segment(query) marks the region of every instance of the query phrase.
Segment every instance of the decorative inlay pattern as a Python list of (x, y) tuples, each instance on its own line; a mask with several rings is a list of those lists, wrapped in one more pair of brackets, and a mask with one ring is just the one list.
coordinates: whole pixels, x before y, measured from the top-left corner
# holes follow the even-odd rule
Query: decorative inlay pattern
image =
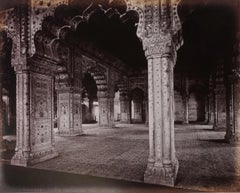
[(35, 152), (39, 148), (41, 148), (42, 144), (47, 143), (51, 143), (52, 121), (52, 99), (53, 95), (52, 88), (52, 78), (48, 76), (32, 73), (31, 76), (31, 90), (32, 94), (31, 99), (31, 107), (32, 125), (34, 129), (31, 132), (31, 145), (35, 147)]

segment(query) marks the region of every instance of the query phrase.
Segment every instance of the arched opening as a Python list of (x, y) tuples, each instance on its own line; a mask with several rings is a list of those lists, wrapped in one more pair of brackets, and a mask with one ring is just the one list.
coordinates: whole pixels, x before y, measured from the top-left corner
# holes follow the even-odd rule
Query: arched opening
[[(208, 144), (211, 148), (211, 140), (217, 136), (218, 140), (223, 140), (224, 132), (220, 131), (216, 134), (211, 126), (217, 131), (222, 123), (227, 129), (227, 139), (233, 137), (236, 119), (230, 123), (236, 113), (232, 104), (236, 87), (226, 72), (232, 72), (224, 63), (231, 63), (232, 25), (232, 15), (228, 9), (213, 6), (206, 1), (200, 5), (189, 5), (181, 10), (187, 13), (184, 21), (183, 34), (185, 41), (183, 48), (179, 50), (177, 59), (177, 51), (181, 44), (181, 26), (177, 12), (177, 5), (166, 6), (161, 4), (151, 8), (151, 5), (132, 6), (137, 12), (126, 6), (126, 2), (121, 0), (107, 1), (77, 1), (70, 1), (70, 5), (61, 5), (55, 9), (54, 13), (43, 15), (42, 28), (34, 35), (36, 28), (29, 32), (29, 26), (20, 29), (16, 35), (19, 54), (15, 66), (18, 81), (17, 92), (18, 126), (16, 153), (12, 160), (12, 164), (28, 166), (57, 156), (58, 154), (54, 147), (60, 147), (60, 157), (50, 161), (50, 168), (61, 167), (65, 171), (75, 171), (74, 164), (78, 163), (78, 172), (84, 172), (84, 161), (80, 155), (88, 155), (87, 162), (98, 165), (90, 166), (89, 173), (137, 180), (146, 182), (173, 186), (176, 179), (179, 163), (175, 154), (175, 130), (176, 134), (177, 151), (180, 156), (180, 170), (179, 177), (183, 179), (186, 171), (200, 172), (199, 167), (191, 168), (190, 160), (195, 165), (199, 165), (201, 158), (209, 155), (199, 156), (198, 162), (189, 158), (194, 157)], [(37, 23), (34, 17), (30, 19), (23, 16), (26, 10), (21, 9), (16, 14), (23, 14), (16, 21), (23, 25), (29, 21)], [(96, 121), (100, 124), (90, 130), (82, 128), (82, 123)], [(8, 92), (4, 90), (5, 114), (8, 114)], [(33, 46), (31, 40), (35, 36), (36, 53), (31, 57)], [(188, 151), (193, 140), (199, 151)], [(53, 130), (54, 123), (58, 128), (58, 139), (54, 142), (55, 134)], [(130, 163), (132, 172), (126, 167), (122, 166), (119, 162)], [(73, 149), (62, 156), (66, 144)], [(148, 128), (141, 124), (127, 125), (131, 122), (136, 123), (145, 122), (149, 124)], [(38, 10), (33, 9), (38, 18), (41, 17)], [(70, 160), (58, 162), (58, 159), (66, 159), (73, 156)], [(49, 167), (46, 163), (41, 163), (37, 166)], [(94, 102), (97, 106), (98, 113), (94, 112)], [(117, 171), (116, 173), (106, 174), (105, 171)], [(114, 169), (108, 167), (110, 162)], [(136, 33), (143, 39), (139, 40)], [(179, 184), (187, 183), (180, 180)], [(56, 116), (57, 124), (53, 121)], [(4, 117), (8, 123), (8, 116)], [(174, 129), (174, 120), (177, 125)], [(193, 125), (188, 122), (198, 123)], [(68, 167), (62, 163), (68, 163)], [(222, 42), (223, 46), (218, 43)]]
[(84, 74), (83, 83), (82, 82), (84, 90), (85, 89), (82, 96), (83, 101), (82, 102), (82, 122), (83, 124), (90, 123), (95, 123), (99, 122), (99, 110), (97, 100), (97, 87), (96, 83), (94, 79), (89, 72)]
[(1, 43), (3, 47), (3, 53), (1, 57), (1, 82), (1, 90), (2, 96), (1, 94), (2, 110), (3, 127), (2, 131), (4, 135), (12, 135), (16, 134), (16, 78), (13, 67), (11, 65), (12, 40), (11, 39), (7, 37), (7, 33), (5, 31), (1, 31), (0, 35), (1, 37)]

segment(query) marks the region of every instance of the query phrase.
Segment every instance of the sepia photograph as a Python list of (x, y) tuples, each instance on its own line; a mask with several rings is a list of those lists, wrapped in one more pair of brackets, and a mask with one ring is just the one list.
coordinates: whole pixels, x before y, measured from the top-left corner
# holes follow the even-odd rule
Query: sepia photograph
[(26, 192), (126, 193), (191, 192), (240, 192), (240, 0), (0, 0), (0, 188), (0, 192)]

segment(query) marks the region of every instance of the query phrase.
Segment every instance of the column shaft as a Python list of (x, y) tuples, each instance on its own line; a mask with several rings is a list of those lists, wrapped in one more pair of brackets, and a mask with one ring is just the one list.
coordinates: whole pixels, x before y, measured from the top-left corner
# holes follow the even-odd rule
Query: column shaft
[[(0, 70), (0, 149), (2, 149), (2, 145), (3, 129), (3, 108), (2, 93), (2, 74), (1, 69)], [(0, 68), (1, 68), (1, 66), (3, 65), (0, 60)]]
[(231, 142), (235, 140), (234, 137), (235, 132), (234, 129), (234, 116), (233, 112), (234, 94), (234, 88), (233, 84), (229, 81), (227, 79), (226, 90), (226, 133), (225, 138), (227, 142)]
[(214, 123), (213, 124), (213, 130), (217, 130), (218, 126), (218, 98), (216, 89), (214, 89), (213, 96), (213, 105), (214, 103), (213, 108), (213, 117), (214, 115), (213, 119)]
[(63, 91), (58, 91), (58, 133), (59, 135), (68, 136), (74, 136), (83, 134), (82, 129), (82, 116), (81, 93), (80, 91), (76, 91), (70, 88)]
[(101, 97), (98, 98), (99, 106), (99, 125), (105, 127), (112, 128), (114, 125), (114, 98), (104, 97), (105, 98)]
[(89, 113), (88, 111), (89, 115), (89, 120), (92, 121), (94, 120), (93, 107), (93, 100), (91, 99), (89, 99)]
[(183, 98), (184, 114), (184, 118), (183, 123), (185, 124), (189, 124), (189, 104), (188, 106), (189, 100), (189, 90), (188, 92), (189, 86), (188, 77), (185, 77), (184, 80), (184, 89)]
[(134, 105), (134, 110), (133, 108), (134, 112), (134, 121), (138, 123), (142, 122), (143, 120), (142, 118), (143, 114), (142, 116), (143, 111), (142, 104), (143, 106), (142, 101), (138, 100), (134, 100), (136, 101), (133, 101)]
[(130, 103), (128, 98), (120, 98), (120, 109), (121, 115), (120, 113), (121, 117), (121, 123), (130, 123), (130, 106), (129, 102)]
[(146, 99), (144, 100), (145, 110), (145, 124), (148, 125), (149, 123), (149, 118), (148, 105), (148, 99)]
[(168, 56), (164, 57), (156, 57), (148, 59), (148, 68), (149, 96), (149, 153), (148, 166), (145, 173), (144, 181), (150, 183), (162, 184), (166, 185), (173, 186), (175, 181), (178, 169), (178, 162), (175, 156), (174, 128), (174, 101), (173, 78), (173, 64), (170, 58)]
[(239, 78), (236, 84), (235, 83), (234, 98), (234, 124), (235, 138), (235, 142), (236, 140), (239, 144), (240, 138), (240, 80), (240, 76)]

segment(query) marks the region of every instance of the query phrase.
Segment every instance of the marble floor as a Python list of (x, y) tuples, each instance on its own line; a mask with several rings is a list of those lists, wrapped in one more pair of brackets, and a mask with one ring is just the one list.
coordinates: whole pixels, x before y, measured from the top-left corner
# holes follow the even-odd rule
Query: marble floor
[[(106, 128), (99, 128), (98, 125), (83, 125), (84, 132), (84, 136), (68, 137), (61, 137), (57, 136), (55, 140), (56, 147), (61, 155), (56, 158), (33, 166), (33, 168), (58, 171), (71, 173), (127, 180), (128, 181), (143, 182), (143, 176), (147, 164), (148, 150), (148, 128), (144, 125), (136, 124), (132, 125), (122, 124), (116, 124), (115, 128), (110, 129)], [(195, 190), (210, 191), (240, 191), (240, 146), (232, 145), (224, 143), (224, 131), (213, 131), (212, 126), (206, 125), (175, 125), (176, 145), (176, 151), (180, 166), (176, 183), (176, 187)]]

